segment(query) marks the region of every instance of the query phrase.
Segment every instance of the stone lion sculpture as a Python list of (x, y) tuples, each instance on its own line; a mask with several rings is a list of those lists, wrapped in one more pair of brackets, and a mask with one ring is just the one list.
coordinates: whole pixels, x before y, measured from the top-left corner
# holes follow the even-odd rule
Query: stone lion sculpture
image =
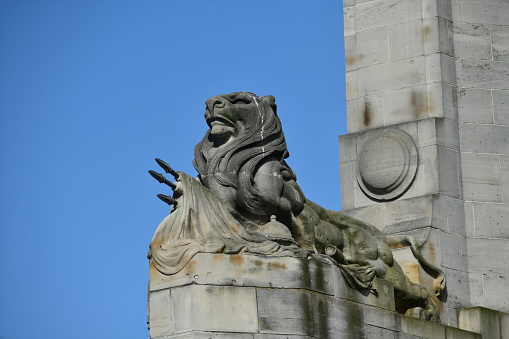
[[(174, 206), (171, 213), (159, 226), (151, 243), (148, 257), (159, 271), (165, 274), (174, 274), (181, 270), (196, 253), (251, 253), (265, 255), (308, 257), (329, 261), (338, 266), (349, 286), (360, 289), (370, 289), (375, 275), (394, 283), (397, 312), (401, 313), (417, 308), (420, 317), (432, 321), (440, 322), (439, 311), (435, 300), (424, 287), (409, 280), (393, 257), (386, 238), (378, 229), (371, 225), (338, 212), (325, 209), (306, 198), (296, 181), (296, 176), (285, 160), (289, 155), (273, 95), (260, 97), (248, 92), (236, 92), (226, 95), (219, 95), (206, 100), (205, 120), (210, 127), (203, 139), (195, 146), (193, 163), (199, 174), (195, 179), (179, 171), (174, 197)], [(440, 293), (445, 286), (438, 284), (436, 292)]]

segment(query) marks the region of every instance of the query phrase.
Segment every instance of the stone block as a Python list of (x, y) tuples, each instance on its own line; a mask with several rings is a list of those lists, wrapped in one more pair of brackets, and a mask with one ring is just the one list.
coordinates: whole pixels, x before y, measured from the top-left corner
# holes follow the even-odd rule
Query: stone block
[[(483, 276), (484, 290), (485, 306), (492, 309), (502, 312), (509, 313), (509, 299), (507, 296), (507, 291), (509, 284), (509, 275), (505, 274), (484, 274)], [(509, 241), (506, 241), (506, 248), (509, 248)], [(507, 268), (507, 262), (506, 264), (506, 270)]]
[(351, 6), (343, 9), (344, 27), (344, 36), (347, 36), (356, 34), (356, 6)]
[(440, 82), (436, 82), (427, 84), (428, 115), (431, 119), (432, 117), (439, 118), (446, 118), (452, 120), (457, 120), (457, 110), (455, 106), (456, 90), (453, 94), (453, 88), (451, 85)]
[(351, 133), (367, 130), (384, 126), (383, 99), (382, 95), (371, 95), (360, 97), (357, 100), (356, 114), (348, 114), (347, 118), (348, 128), (348, 132)]
[[(449, 325), (457, 325), (456, 309), (471, 306), (470, 293), (470, 281), (468, 272), (461, 271), (454, 269), (443, 268), (443, 270), (447, 280), (447, 299), (446, 305), (450, 308), (451, 312), (450, 316), (454, 319), (448, 322)], [(444, 316), (442, 316), (442, 320), (444, 320)]]
[(344, 37), (345, 51), (345, 69), (348, 73), (348, 71), (356, 70), (358, 68), (357, 61), (358, 63), (357, 50), (357, 35), (349, 35)]
[(256, 303), (256, 291), (254, 287), (220, 286), (194, 285), (190, 285), (171, 289), (171, 306), (173, 319), (175, 323), (175, 333), (184, 332), (193, 330), (227, 332), (254, 333), (258, 332), (258, 317)]
[(170, 291), (168, 289), (150, 293), (149, 314), (149, 325), (151, 338), (159, 338), (173, 334), (175, 330), (175, 324), (172, 315), (173, 311), (171, 307), (170, 298)]
[(458, 112), (458, 118), (459, 122), (493, 124), (493, 119), (492, 96), (490, 90), (467, 88), (458, 88), (457, 96)]
[(509, 337), (509, 314), (499, 313), (500, 328), (501, 334), (501, 339), (508, 339)]
[(364, 306), (364, 320), (366, 325), (370, 325), (395, 331), (400, 331), (401, 329), (400, 319), (397, 313), (380, 308), (376, 307), (368, 306)]
[(492, 92), (495, 123), (499, 125), (509, 125), (509, 91), (505, 91), (493, 90)]
[[(493, 25), (491, 28), (491, 33), (493, 56), (493, 61), (502, 61), (509, 62), (509, 26), (499, 26)], [(507, 15), (507, 20), (504, 25), (509, 25), (509, 15)], [(509, 5), (507, 9), (509, 11)]]
[(387, 1), (373, 1), (357, 5), (356, 22), (358, 31), (366, 31), (392, 25), (415, 20), (422, 19), (422, 4), (421, 0), (389, 0)]
[(459, 134), (459, 128), (457, 122), (453, 120), (449, 119), (436, 119), (436, 128), (437, 138), (436, 142), (438, 145), (458, 151), (460, 149)]
[(509, 3), (505, 0), (456, 0), (457, 5), (458, 21), (462, 22), (501, 25), (505, 25), (508, 23)]
[(344, 163), (348, 161), (356, 160), (357, 155), (356, 134), (347, 134), (345, 135), (339, 135), (339, 149), (340, 163)]
[(423, 16), (424, 18), (428, 18), (439, 17), (447, 20), (452, 21), (452, 14), (451, 3), (448, 1), (426, 0), (422, 0)]
[(505, 203), (509, 203), (509, 156), (500, 156), (501, 174), (501, 182), (503, 193), (503, 202)]
[(399, 339), (399, 333), (398, 333), (394, 331), (383, 328), (376, 327), (374, 326), (366, 325), (366, 339)]
[[(368, 223), (374, 226), (379, 230), (383, 230), (386, 225), (385, 222), (385, 213), (386, 203), (380, 203), (378, 204), (364, 207), (355, 209), (345, 210), (341, 210), (344, 214), (363, 221)], [(383, 218), (380, 216), (384, 216)]]
[(452, 22), (436, 17), (423, 20), (423, 30), (424, 34), (423, 36), (425, 52), (426, 55), (440, 53), (453, 57), (454, 55), (453, 35)]
[(422, 120), (417, 121), (417, 136), (416, 141), (418, 149), (419, 148), (436, 145), (437, 142), (436, 119), (428, 119)]
[(260, 333), (286, 334), (297, 335), (306, 335), (321, 338), (329, 337), (331, 332), (336, 336), (341, 335), (353, 338), (364, 338), (363, 312), (361, 307), (353, 303), (348, 303), (341, 300), (305, 290), (271, 289), (261, 288), (257, 290)]
[(471, 308), (458, 309), (458, 318), (459, 328), (465, 330), (477, 333), (482, 335), (482, 338), (499, 339), (500, 337), (500, 328), (499, 324), (498, 313), (495, 311), (480, 307), (471, 307)]
[(502, 238), (509, 239), (509, 229), (508, 225), (509, 215), (509, 204), (478, 203), (473, 204), (473, 208), (475, 227), (475, 236), (485, 238)]
[(441, 53), (426, 55), (426, 82), (428, 83), (443, 82), (452, 85), (456, 85), (456, 66), (454, 58), (445, 55)]
[(456, 58), (467, 59), (490, 60), (492, 59), (491, 49), (490, 26), (488, 25), (455, 22), (453, 23), (454, 53)]
[(358, 90), (361, 96), (365, 96), (379, 93), (387, 91), (392, 91), (400, 89), (424, 84), (426, 79), (424, 63), (425, 63), (424, 57), (419, 57), (366, 67), (358, 70)]
[(476, 202), (466, 202), (464, 203), (465, 213), (465, 228), (466, 236), (469, 237), (475, 237), (475, 231), (474, 212), (473, 207)]
[(459, 124), (459, 131), (462, 152), (489, 153), (500, 154), (509, 154), (509, 126), (477, 125), (479, 124)]
[(243, 254), (230, 255), (226, 254), (220, 254), (198, 253), (181, 271), (171, 276), (164, 275), (155, 270), (151, 270), (149, 290), (153, 291), (167, 288), (192, 284), (205, 285), (260, 287), (291, 288), (308, 289), (331, 295), (335, 293), (334, 284), (336, 279), (332, 270), (332, 266), (319, 262), (289, 257), (274, 257)]
[(413, 318), (406, 316), (402, 316), (401, 319), (402, 333), (414, 335), (419, 337), (428, 338), (446, 338), (445, 326), (433, 323), (428, 322), (423, 320)]
[(408, 199), (398, 200), (391, 202), (386, 205), (385, 216), (385, 225), (384, 233), (391, 234), (407, 231), (430, 226), (432, 222), (432, 199), (430, 195)]
[(491, 154), (462, 153), (461, 161), (462, 167), (463, 192), (464, 194), (465, 200), (478, 201), (502, 202), (502, 192), (500, 166), (493, 166), (499, 164), (499, 156)]
[(387, 27), (377, 29), (368, 31), (358, 32), (356, 36), (357, 37), (356, 56), (355, 55), (357, 68), (359, 68), (389, 62), (389, 33)]
[(213, 333), (212, 339), (253, 339), (255, 335), (251, 334), (233, 333)]
[(383, 93), (383, 115), (384, 125), (389, 126), (416, 120), (427, 118), (429, 110), (427, 96), (427, 89), (425, 85), (415, 86)]
[(494, 89), (505, 90), (509, 89), (509, 83), (507, 80), (509, 77), (509, 62), (499, 62), (475, 60), (460, 59), (456, 68), (457, 70), (457, 85), (460, 87), (472, 87), (484, 89)]
[(466, 235), (465, 226), (465, 216), (466, 214), (464, 204), (462, 200), (452, 198), (444, 195), (439, 194), (437, 195), (433, 195), (432, 208), (433, 213), (432, 220), (432, 226), (449, 233), (464, 236)]
[(395, 308), (394, 303), (394, 288), (392, 283), (382, 279), (375, 278), (373, 284), (373, 288), (377, 291), (377, 295), (366, 290), (359, 291), (348, 286), (345, 281), (339, 269), (335, 266), (334, 271), (335, 285), (334, 283), (335, 292), (334, 296), (338, 299), (349, 301), (352, 301), (366, 305), (372, 305), (389, 310), (394, 311)]
[(479, 273), (471, 273), (469, 274), (469, 278), (470, 296), (471, 304), (476, 306), (480, 306), (485, 304), (484, 292), (483, 281), (483, 274)]
[(446, 327), (446, 338), (449, 339), (482, 339), (482, 335), (473, 332), (467, 331), (452, 327)]
[(456, 270), (463, 271), (467, 271), (466, 252), (466, 238), (460, 236), (442, 232), (441, 231), (439, 237), (440, 244), (441, 260), (440, 264), (445, 267)]
[(347, 100), (350, 100), (355, 99), (359, 96), (358, 89), (358, 70), (354, 71), (346, 72), (345, 78), (346, 82), (346, 96)]
[[(468, 258), (468, 264), (469, 272), (474, 273), (493, 274), (504, 275), (507, 271), (506, 254), (509, 244), (509, 240), (495, 239), (467, 238), (467, 246), (468, 250), (467, 254)], [(486, 285), (485, 280), (482, 284)]]
[(440, 193), (447, 196), (458, 199), (462, 197), (461, 187), (460, 164), (460, 152), (451, 149), (439, 146), (437, 148), (439, 179)]
[(341, 200), (342, 210), (349, 210), (355, 208), (355, 192), (356, 178), (356, 174), (355, 162), (351, 161), (350, 162), (342, 163), (340, 164), (341, 180)]
[(401, 60), (418, 56), (423, 55), (425, 50), (424, 45), (424, 39), (423, 20), (416, 20), (395, 25), (389, 27), (389, 39), (390, 57), (391, 61)]

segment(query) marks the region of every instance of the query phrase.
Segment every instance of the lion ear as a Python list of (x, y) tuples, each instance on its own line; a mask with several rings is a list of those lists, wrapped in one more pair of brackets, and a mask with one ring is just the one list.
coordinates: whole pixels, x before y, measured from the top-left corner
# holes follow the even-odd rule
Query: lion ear
[(263, 98), (269, 105), (272, 109), (275, 114), (277, 115), (277, 105), (275, 103), (275, 97), (271, 95), (266, 95), (268, 96), (264, 96)]

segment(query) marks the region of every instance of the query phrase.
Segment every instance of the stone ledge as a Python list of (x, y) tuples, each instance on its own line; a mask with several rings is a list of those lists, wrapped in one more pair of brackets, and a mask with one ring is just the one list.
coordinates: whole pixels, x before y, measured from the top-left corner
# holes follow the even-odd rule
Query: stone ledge
[(193, 284), (204, 285), (276, 288), (293, 289), (303, 289), (361, 303), (384, 308), (390, 310), (394, 310), (394, 293), (393, 284), (385, 280), (375, 278), (374, 285), (377, 291), (376, 295), (367, 291), (359, 291), (348, 286), (338, 268), (332, 265), (312, 260), (289, 257), (273, 257), (243, 254), (230, 255), (226, 254), (215, 254), (199, 253), (188, 263), (184, 269), (176, 274), (169, 276), (162, 274), (150, 264), (150, 271), (149, 292)]

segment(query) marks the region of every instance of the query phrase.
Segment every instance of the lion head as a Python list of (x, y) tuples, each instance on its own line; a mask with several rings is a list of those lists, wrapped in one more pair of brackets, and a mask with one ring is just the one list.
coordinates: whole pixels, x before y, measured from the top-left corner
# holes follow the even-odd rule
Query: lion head
[(274, 97), (270, 95), (261, 97), (249, 92), (235, 92), (230, 94), (214, 96), (206, 101), (205, 119), (209, 128), (204, 138), (195, 147), (193, 163), (203, 184), (210, 189), (228, 205), (233, 215), (249, 224), (254, 223), (263, 224), (269, 221), (271, 215), (278, 215), (278, 220), (283, 219), (294, 210), (302, 209), (304, 198), (300, 189), (289, 189), (284, 183), (296, 180), (294, 173), (284, 160), (289, 156)]

